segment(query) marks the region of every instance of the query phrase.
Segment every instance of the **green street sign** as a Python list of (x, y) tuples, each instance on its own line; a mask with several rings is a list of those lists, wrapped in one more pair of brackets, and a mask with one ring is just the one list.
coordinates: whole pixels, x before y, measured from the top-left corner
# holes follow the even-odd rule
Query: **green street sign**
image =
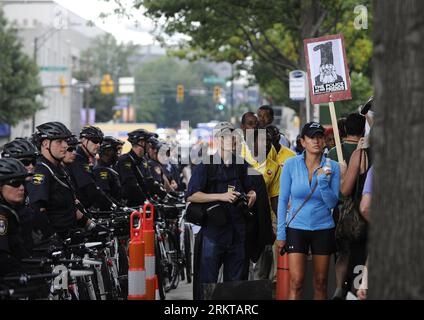
[(206, 84), (225, 84), (226, 82), (226, 80), (222, 78), (214, 77), (206, 77), (203, 79), (203, 83)]
[(64, 72), (68, 71), (68, 67), (64, 66), (42, 66), (41, 68), (40, 66), (40, 71), (47, 72)]

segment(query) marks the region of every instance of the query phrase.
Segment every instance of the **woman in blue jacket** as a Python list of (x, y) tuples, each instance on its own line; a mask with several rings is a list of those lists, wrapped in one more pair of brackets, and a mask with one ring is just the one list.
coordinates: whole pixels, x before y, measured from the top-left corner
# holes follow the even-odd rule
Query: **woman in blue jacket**
[(278, 211), (277, 246), (280, 250), (285, 247), (289, 253), (290, 287), (289, 299), (301, 299), (306, 266), (306, 259), (310, 250), (312, 254), (314, 270), (314, 299), (327, 299), (327, 287), (328, 271), (331, 254), (335, 253), (335, 246), (334, 223), (331, 210), (337, 205), (340, 185), (340, 169), (336, 161), (330, 161), (330, 170), (325, 170), (326, 160), (323, 150), (325, 144), (324, 137), (324, 129), (319, 123), (309, 122), (301, 129), (301, 143), (305, 149), (303, 153), (286, 161), (280, 179), (280, 190)]

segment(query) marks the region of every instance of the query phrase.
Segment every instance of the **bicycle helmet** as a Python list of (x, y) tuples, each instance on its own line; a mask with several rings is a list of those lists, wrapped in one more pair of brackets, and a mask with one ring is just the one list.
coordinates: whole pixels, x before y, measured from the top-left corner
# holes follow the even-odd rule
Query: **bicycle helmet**
[(152, 137), (148, 139), (148, 143), (149, 143), (151, 147), (157, 150), (159, 150), (164, 144), (164, 143), (160, 141), (160, 140), (155, 137)]
[(86, 126), (84, 127), (83, 127), (80, 133), (80, 138), (95, 139), (103, 139), (104, 137), (104, 135), (101, 129), (97, 127), (93, 126)]
[(16, 139), (4, 145), (3, 149), (2, 154), (1, 154), (3, 158), (16, 158), (35, 157), (38, 155), (38, 151), (36, 147), (29, 139), (25, 138), (16, 138)]
[(37, 132), (35, 133), (38, 139), (37, 140), (41, 143), (43, 139), (53, 140), (60, 139), (67, 139), (71, 137), (72, 135), (71, 131), (62, 123), (58, 122), (47, 122), (37, 127)]
[(132, 144), (137, 144), (141, 139), (147, 140), (152, 137), (158, 138), (158, 135), (155, 133), (150, 132), (144, 129), (138, 129), (128, 133), (128, 141)]
[(75, 135), (72, 135), (67, 141), (69, 147), (76, 147), (77, 145), (81, 143)]
[(108, 149), (115, 149), (115, 151), (117, 151), (119, 146), (121, 146), (125, 143), (124, 142), (118, 139), (111, 136), (105, 136), (99, 150), (99, 153), (101, 153), (107, 150)]
[(0, 160), (0, 181), (11, 180), (9, 179), (18, 178), (24, 178), (30, 175), (23, 164), (18, 160), (13, 158), (3, 158), (1, 159)]

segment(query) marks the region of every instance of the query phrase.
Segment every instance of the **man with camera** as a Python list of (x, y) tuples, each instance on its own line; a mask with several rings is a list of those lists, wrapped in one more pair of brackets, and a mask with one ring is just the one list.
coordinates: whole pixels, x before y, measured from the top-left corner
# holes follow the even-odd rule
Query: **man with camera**
[[(247, 173), (247, 165), (242, 159), (237, 159), (234, 153), (236, 141), (235, 129), (231, 123), (222, 122), (217, 124), (214, 130), (214, 142), (217, 147), (217, 152), (212, 156), (195, 167), (189, 183), (186, 195), (187, 201), (194, 203), (211, 204), (207, 217), (206, 223), (202, 226), (201, 231), (203, 238), (201, 249), (199, 283), (217, 283), (220, 267), (223, 265), (223, 282), (242, 280), (243, 270), (245, 266), (245, 226), (245, 221), (248, 210), (256, 202), (256, 195), (250, 178)], [(207, 160), (212, 162), (206, 165)]]

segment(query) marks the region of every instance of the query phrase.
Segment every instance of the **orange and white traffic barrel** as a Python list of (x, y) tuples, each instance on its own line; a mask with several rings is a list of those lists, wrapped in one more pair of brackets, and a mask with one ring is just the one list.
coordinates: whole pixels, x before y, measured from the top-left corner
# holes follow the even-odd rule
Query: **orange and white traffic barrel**
[(140, 212), (133, 212), (130, 217), (130, 233), (131, 237), (129, 245), (129, 259), (128, 282), (128, 300), (146, 300), (146, 276), (144, 256), (145, 252), (145, 245), (143, 240), (142, 223), (142, 216)]
[(289, 293), (290, 287), (290, 281), (289, 266), (288, 253), (284, 250), (280, 253), (277, 246), (277, 273), (276, 296), (276, 300), (288, 300)]
[(154, 206), (150, 203), (146, 203), (143, 208), (143, 238), (145, 242), (145, 255), (146, 277), (146, 290), (147, 300), (155, 300), (155, 246), (154, 239), (155, 241), (154, 224)]

